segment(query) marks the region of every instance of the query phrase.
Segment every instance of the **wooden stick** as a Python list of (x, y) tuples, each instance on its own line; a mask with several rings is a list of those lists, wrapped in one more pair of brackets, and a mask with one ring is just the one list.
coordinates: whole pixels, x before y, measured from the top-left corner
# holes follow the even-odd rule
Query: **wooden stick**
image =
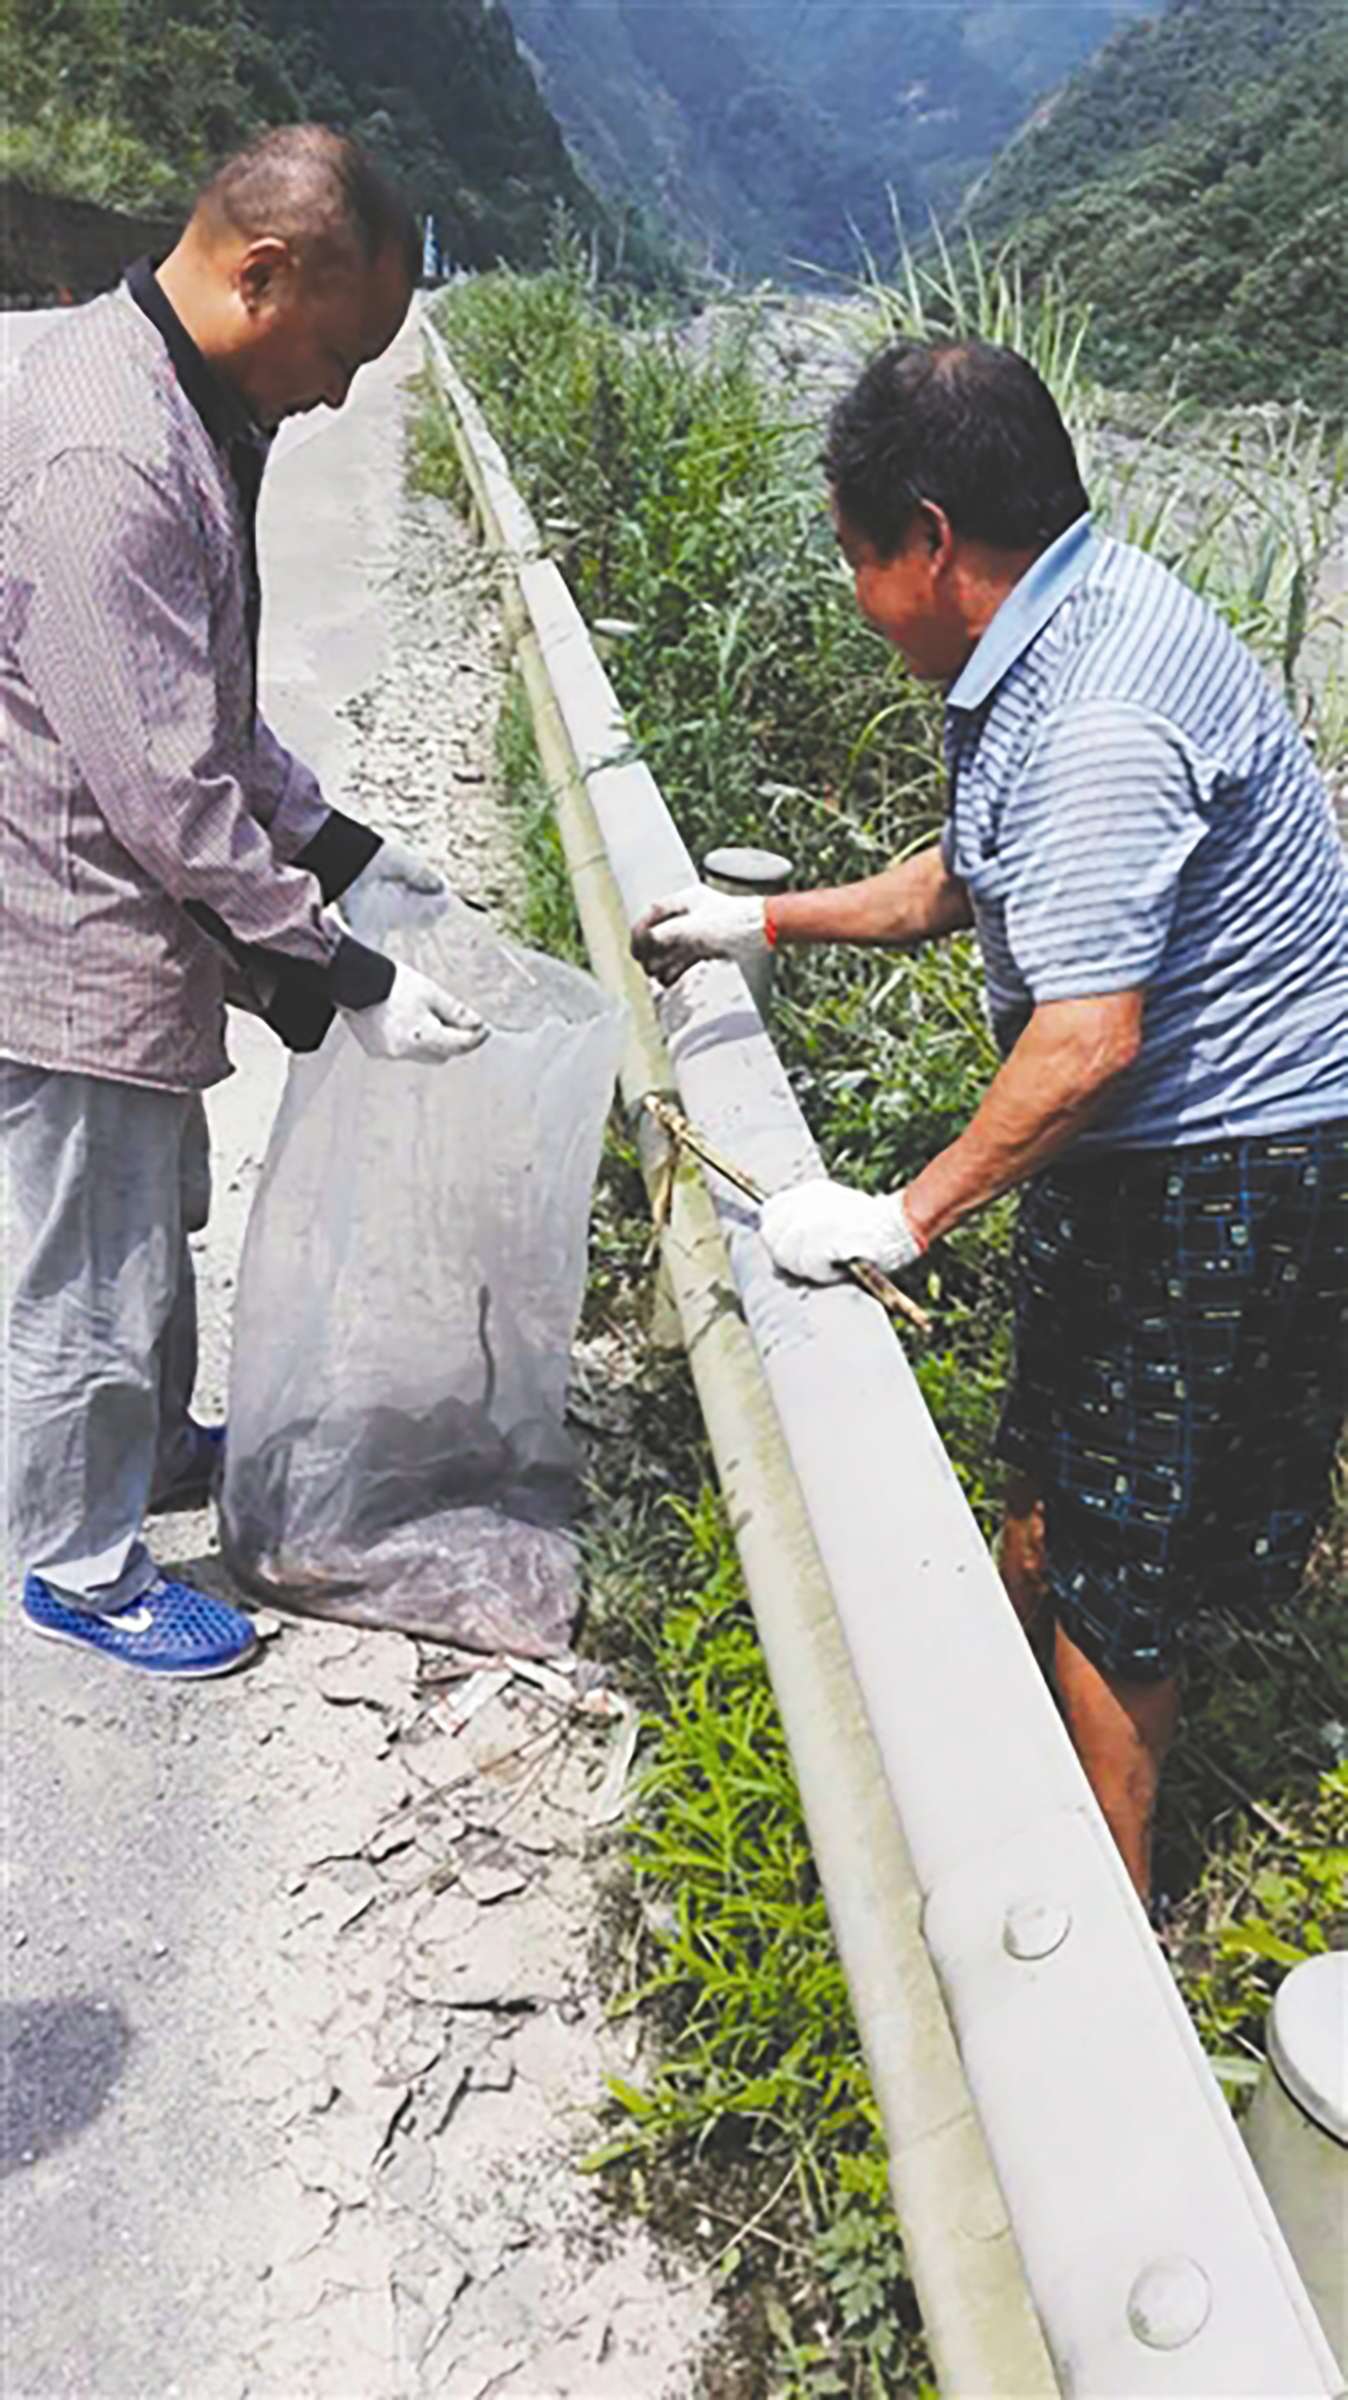
[[(719, 1153), (670, 1102), (655, 1094), (646, 1094), (643, 1105), (672, 1142), (685, 1150), (760, 1207), (768, 1196), (753, 1179)], [(931, 1332), (932, 1317), (871, 1262), (855, 1258), (841, 1263), (848, 1277), (895, 1316), (899, 1316), (922, 1333)]]

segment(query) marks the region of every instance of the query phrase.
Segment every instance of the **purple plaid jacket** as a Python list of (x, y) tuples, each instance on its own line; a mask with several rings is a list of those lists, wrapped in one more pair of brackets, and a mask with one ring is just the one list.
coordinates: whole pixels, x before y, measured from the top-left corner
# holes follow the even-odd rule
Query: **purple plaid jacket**
[(250, 529), (229, 464), (229, 441), (252, 431), (238, 403), (206, 366), (149, 278), (163, 323), (153, 322), (125, 287), (76, 310), (24, 352), (0, 399), (0, 1057), (179, 1091), (205, 1087), (226, 1075), (225, 993), (268, 1013), (278, 987), (299, 985), (324, 1024), (334, 1003), (361, 1006), (383, 995), (392, 971), (323, 916), (323, 906), (371, 856), (378, 840), (326, 808), (314, 778), (256, 715), (249, 596)]

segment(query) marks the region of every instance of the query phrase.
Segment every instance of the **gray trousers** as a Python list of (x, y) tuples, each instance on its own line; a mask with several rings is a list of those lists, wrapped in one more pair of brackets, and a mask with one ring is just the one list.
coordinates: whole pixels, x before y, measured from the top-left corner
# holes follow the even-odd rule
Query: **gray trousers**
[(0, 1060), (0, 1326), (4, 1341), (0, 1386), (0, 1474), (7, 1587), (31, 1569), (74, 1603), (105, 1609), (134, 1601), (157, 1572), (141, 1537), (150, 1497), (170, 1488), (197, 1453), (187, 1414), (197, 1363), (196, 1296), (187, 1236), (205, 1226), (210, 1196), (208, 1137), (202, 1100), (80, 1074), (53, 1072)]

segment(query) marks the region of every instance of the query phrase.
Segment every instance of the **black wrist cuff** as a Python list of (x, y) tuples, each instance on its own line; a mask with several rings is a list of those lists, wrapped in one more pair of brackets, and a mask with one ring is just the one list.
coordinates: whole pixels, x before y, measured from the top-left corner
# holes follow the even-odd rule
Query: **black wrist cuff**
[(289, 1050), (308, 1053), (320, 1047), (339, 1007), (359, 1009), (375, 1005), (389, 995), (396, 971), (392, 960), (344, 934), (332, 959), (326, 967), (286, 958), (275, 952), (253, 954), (261, 961), (264, 957), (272, 989), (261, 1013)]
[(293, 860), (293, 865), (313, 875), (319, 884), (325, 903), (331, 903), (345, 892), (383, 846), (384, 837), (333, 808), (315, 836)]
[(240, 943), (216, 913), (204, 904), (188, 901), (185, 912), (227, 952), (253, 992), (259, 1014), (291, 1051), (310, 1052), (320, 1047), (338, 1006), (359, 1010), (380, 1003), (392, 989), (396, 967), (390, 958), (343, 933), (331, 959), (323, 964), (297, 959), (270, 947)]
[(338, 1006), (359, 1011), (377, 1004), (388, 997), (394, 982), (396, 970), (394, 961), (381, 952), (371, 949), (348, 934), (340, 937), (334, 958), (323, 972), (327, 996)]
[(339, 1006), (357, 1010), (372, 1006), (388, 996), (396, 971), (392, 960), (344, 934), (332, 959), (324, 968), (266, 953), (275, 985), (263, 1012), (266, 1021), (291, 1051), (310, 1052), (320, 1048)]

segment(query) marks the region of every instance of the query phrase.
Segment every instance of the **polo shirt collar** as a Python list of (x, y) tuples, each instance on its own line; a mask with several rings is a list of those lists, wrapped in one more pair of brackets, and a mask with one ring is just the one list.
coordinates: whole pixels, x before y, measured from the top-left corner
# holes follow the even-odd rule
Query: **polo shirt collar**
[(1089, 513), (1081, 515), (1037, 558), (1003, 601), (946, 697), (948, 707), (969, 711), (980, 707), (1086, 573), (1098, 551), (1099, 544)]
[(126, 270), (125, 284), (131, 298), (162, 336), (181, 387), (216, 445), (227, 446), (241, 437), (265, 446), (267, 437), (233, 389), (214, 371), (186, 329), (159, 282), (151, 258), (143, 257)]

